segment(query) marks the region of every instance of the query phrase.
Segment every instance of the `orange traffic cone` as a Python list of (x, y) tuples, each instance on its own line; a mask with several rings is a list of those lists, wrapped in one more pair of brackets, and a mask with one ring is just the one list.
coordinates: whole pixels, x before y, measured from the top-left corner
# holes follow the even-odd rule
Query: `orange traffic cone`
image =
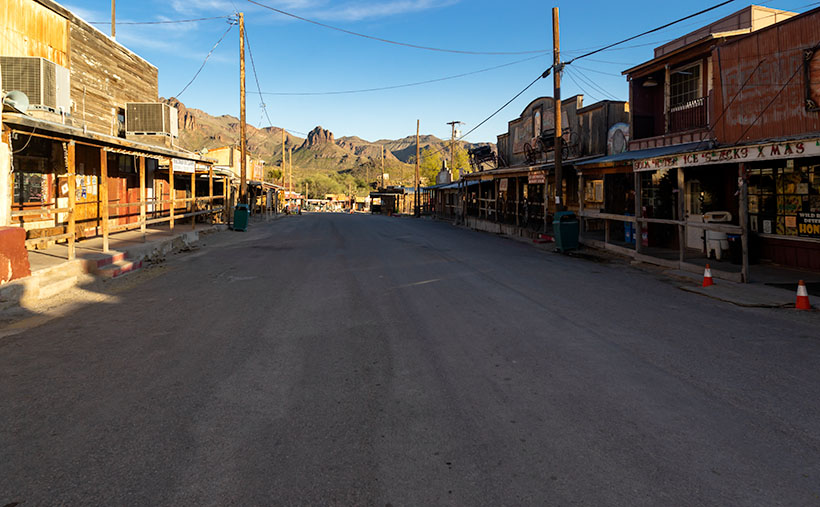
[(711, 272), (709, 264), (706, 264), (704, 275), (704, 277), (702, 287), (706, 287), (714, 285), (714, 283)]
[(810, 310), (811, 308), (807, 291), (804, 281), (800, 280), (798, 285), (797, 292), (795, 307), (796, 309), (805, 310)]

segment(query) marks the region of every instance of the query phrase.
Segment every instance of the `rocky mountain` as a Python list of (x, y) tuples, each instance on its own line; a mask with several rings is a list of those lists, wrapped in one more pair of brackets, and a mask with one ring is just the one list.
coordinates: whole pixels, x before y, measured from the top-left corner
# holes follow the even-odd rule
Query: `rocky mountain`
[[(390, 174), (391, 182), (411, 184), (414, 172), (415, 135), (396, 140), (381, 140), (370, 142), (355, 136), (349, 136), (336, 139), (331, 131), (317, 125), (304, 139), (284, 131), (284, 146), (292, 151), (294, 181), (319, 175), (350, 175), (360, 183), (375, 180), (381, 171), (383, 155), (384, 171)], [(198, 151), (230, 145), (237, 145), (239, 141), (239, 120), (231, 115), (213, 116), (201, 110), (187, 107), (176, 98), (160, 99), (178, 109), (180, 136), (178, 142), (179, 146), (189, 151)], [(281, 165), (283, 150), (283, 129), (279, 127), (268, 127), (260, 129), (248, 124), (247, 129), (248, 150), (254, 156), (264, 159), (269, 167), (277, 168)], [(420, 136), (420, 149), (428, 147), (446, 154), (449, 150), (449, 143), (431, 135)], [(459, 142), (465, 149), (475, 145)]]

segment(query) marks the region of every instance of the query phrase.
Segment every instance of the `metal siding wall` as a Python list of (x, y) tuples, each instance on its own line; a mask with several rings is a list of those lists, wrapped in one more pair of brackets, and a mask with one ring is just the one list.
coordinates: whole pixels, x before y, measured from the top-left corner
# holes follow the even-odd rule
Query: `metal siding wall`
[[(714, 112), (718, 117), (760, 61), (764, 60), (749, 82), (722, 117), (715, 130), (721, 144), (733, 144), (739, 141), (753, 141), (820, 131), (820, 114), (807, 112), (804, 107), (805, 85), (803, 70), (798, 70), (802, 61), (802, 50), (820, 42), (820, 10), (809, 15), (765, 29), (720, 47), (719, 73), (715, 86), (717, 99)], [(718, 50), (713, 57), (718, 61)], [(740, 139), (748, 127), (748, 132)]]

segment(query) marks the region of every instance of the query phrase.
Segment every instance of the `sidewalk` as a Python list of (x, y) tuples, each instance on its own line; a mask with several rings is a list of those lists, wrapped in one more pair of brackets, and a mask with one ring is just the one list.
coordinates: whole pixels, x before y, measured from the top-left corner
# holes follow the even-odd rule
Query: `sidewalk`
[(11, 282), (0, 287), (0, 311), (19, 306), (24, 307), (54, 296), (73, 287), (102, 278), (112, 278), (138, 270), (146, 262), (160, 258), (171, 252), (185, 248), (197, 242), (202, 234), (228, 229), (224, 224), (198, 224), (193, 229), (189, 223), (177, 225), (172, 231), (168, 225), (151, 227), (144, 234), (139, 231), (127, 231), (111, 235), (109, 239), (109, 252), (103, 252), (103, 239), (99, 237), (81, 240), (75, 244), (76, 259), (69, 261), (67, 243), (57, 244), (41, 250), (28, 251), (31, 275)]

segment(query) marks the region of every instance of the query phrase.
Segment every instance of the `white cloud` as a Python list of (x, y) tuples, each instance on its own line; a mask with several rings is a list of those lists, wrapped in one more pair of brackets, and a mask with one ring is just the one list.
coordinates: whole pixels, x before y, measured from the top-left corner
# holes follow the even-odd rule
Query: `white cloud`
[(320, 19), (329, 20), (340, 20), (355, 21), (367, 19), (387, 17), (410, 13), (442, 8), (458, 3), (459, 0), (398, 0), (387, 2), (368, 2), (352, 3), (336, 8), (320, 11), (313, 15)]

